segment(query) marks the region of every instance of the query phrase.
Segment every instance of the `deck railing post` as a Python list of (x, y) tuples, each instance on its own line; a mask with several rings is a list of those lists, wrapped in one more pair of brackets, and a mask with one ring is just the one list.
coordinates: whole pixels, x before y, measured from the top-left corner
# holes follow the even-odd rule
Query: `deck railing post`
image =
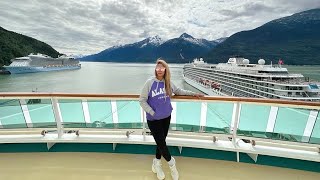
[[(238, 127), (241, 108), (240, 109), (241, 105), (240, 102), (236, 102), (234, 106), (235, 110), (234, 108), (233, 114), (234, 113), (232, 117), (233, 118), (232, 120), (231, 129), (230, 129), (232, 133), (232, 142), (234, 146), (235, 149), (237, 149), (236, 139), (237, 135), (237, 131)], [(237, 162), (239, 162), (239, 153), (237, 150), (236, 154), (237, 152)]]
[(141, 113), (142, 122), (143, 134), (142, 132), (143, 136), (144, 141), (145, 140), (146, 134), (146, 118), (144, 110), (140, 107)]
[(51, 98), (52, 102), (54, 115), (57, 126), (58, 138), (61, 138), (63, 134), (64, 130), (63, 129), (62, 118), (60, 109), (58, 104), (58, 100), (55, 98)]
[(240, 109), (241, 111), (240, 106), (241, 106), (240, 102), (236, 102), (234, 105), (234, 109), (232, 117), (231, 129), (230, 130), (232, 134), (233, 139), (235, 139), (237, 135), (237, 131), (240, 117)]

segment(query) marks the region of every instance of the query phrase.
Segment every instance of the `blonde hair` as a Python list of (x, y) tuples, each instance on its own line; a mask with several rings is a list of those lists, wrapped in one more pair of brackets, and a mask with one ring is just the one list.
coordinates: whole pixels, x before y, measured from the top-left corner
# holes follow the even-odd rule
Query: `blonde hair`
[[(165, 72), (164, 76), (165, 82), (165, 87), (166, 95), (169, 95), (170, 98), (172, 95), (171, 82), (170, 84), (171, 80), (171, 76), (168, 64), (162, 59), (160, 57), (158, 60), (157, 58), (156, 64), (162, 64), (165, 68)], [(157, 76), (156, 70), (155, 72), (155, 76)]]

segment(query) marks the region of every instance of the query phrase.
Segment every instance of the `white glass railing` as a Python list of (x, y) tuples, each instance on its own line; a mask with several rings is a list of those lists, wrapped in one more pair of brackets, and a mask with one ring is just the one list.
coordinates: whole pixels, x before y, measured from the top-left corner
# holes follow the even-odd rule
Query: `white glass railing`
[[(173, 99), (173, 109), (170, 130), (167, 141), (169, 145), (178, 146), (182, 151), (182, 147), (190, 147), (223, 150), (236, 152), (239, 158), (239, 152), (247, 153), (256, 161), (259, 154), (298, 159), (320, 162), (320, 121), (320, 102), (309, 102), (263, 99), (228, 97), (204, 97), (200, 99), (180, 96)], [(155, 144), (146, 124), (145, 115), (139, 104), (137, 95), (74, 94), (18, 93), (0, 93), (0, 143), (17, 143), (40, 142), (48, 143), (48, 148), (59, 142), (113, 143), (115, 148), (117, 143), (147, 144)]]

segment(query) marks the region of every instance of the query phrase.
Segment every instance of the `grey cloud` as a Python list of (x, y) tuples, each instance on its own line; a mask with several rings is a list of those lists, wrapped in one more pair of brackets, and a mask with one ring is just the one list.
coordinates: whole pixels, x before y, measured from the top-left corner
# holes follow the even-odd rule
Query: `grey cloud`
[(296, 13), (302, 11), (308, 10), (311, 9), (320, 8), (320, 1), (318, 0), (271, 0), (271, 3), (277, 5), (281, 5), (276, 8), (278, 9), (285, 12)]
[(263, 4), (262, 2), (254, 2), (256, 3), (245, 4), (242, 8), (229, 10), (229, 9), (220, 10), (219, 13), (225, 17), (220, 20), (224, 20), (224, 21), (236, 18), (239, 18), (247, 16), (254, 16), (258, 14), (265, 13), (272, 13), (274, 10), (274, 8)]
[[(0, 12), (0, 19), (3, 18), (10, 19), (15, 22), (21, 22), (16, 24), (20, 24), (15, 31), (36, 38), (49, 44), (61, 51), (65, 51), (65, 49), (71, 49), (72, 46), (75, 49), (91, 49), (91, 53), (97, 51), (97, 48), (101, 49), (105, 48), (106, 44), (102, 37), (104, 33), (97, 30), (97, 34), (89, 31), (91, 27), (99, 28), (98, 20), (93, 18), (99, 18), (99, 9), (94, 9), (94, 6), (91, 7), (86, 5), (78, 4), (70, 4), (66, 3), (62, 4), (58, 1), (47, 3), (44, 1), (38, 2), (34, 8), (26, 8), (33, 3), (25, 1), (23, 2), (18, 1), (15, 3), (21, 3), (12, 11), (14, 7), (9, 8), (9, 10)], [(77, 46), (81, 46), (83, 48), (75, 48)], [(53, 6), (59, 4), (59, 7)], [(4, 3), (9, 7), (8, 3)]]
[(149, 37), (150, 35), (151, 34), (147, 31), (145, 30), (138, 36), (141, 38)]
[(87, 0), (0, 0), (0, 26), (12, 31), (27, 35), (47, 43), (52, 46), (60, 52), (79, 53), (96, 53), (107, 48), (115, 45), (131, 43), (138, 41), (150, 36), (158, 35), (164, 39), (177, 37), (186, 31), (195, 37), (206, 38), (210, 37), (216, 39), (226, 35), (230, 35), (239, 31), (252, 29), (265, 23), (271, 20), (305, 10), (318, 7), (320, 6), (320, 0), (268, 0), (264, 1), (260, 0), (252, 1), (235, 0), (231, 1), (219, 2), (208, 0), (199, 1), (197, 0), (106, 0), (104, 1)]
[(112, 31), (121, 35), (121, 37), (134, 39), (141, 35), (141, 34), (145, 29), (149, 29), (146, 26), (150, 25), (150, 20), (148, 19), (147, 14), (143, 8), (143, 4), (133, 1), (125, 1), (121, 2), (112, 2), (104, 3), (101, 7), (101, 12), (105, 18), (99, 20), (99, 23), (101, 23), (104, 31)]
[(237, 18), (252, 17), (252, 18), (264, 20), (265, 22), (269, 20), (270, 17), (274, 19), (302, 11), (306, 10), (320, 7), (320, 1), (318, 0), (309, 0), (305, 1), (299, 0), (271, 0), (267, 1), (263, 1), (249, 2), (245, 4), (241, 7), (234, 9), (224, 9), (219, 11), (219, 14), (223, 15), (222, 16), (222, 17), (216, 20), (219, 21), (228, 21)]
[(177, 8), (182, 7), (187, 0), (142, 0), (142, 1), (148, 8), (157, 9), (155, 10), (160, 10), (162, 12), (168, 12), (173, 11)]
[(142, 4), (135, 1), (130, 1), (119, 1), (104, 3), (101, 7), (101, 13), (102, 13), (108, 16), (108, 15), (112, 17), (122, 18), (122, 20), (129, 19), (135, 19), (142, 18), (146, 18), (146, 14), (144, 12)]

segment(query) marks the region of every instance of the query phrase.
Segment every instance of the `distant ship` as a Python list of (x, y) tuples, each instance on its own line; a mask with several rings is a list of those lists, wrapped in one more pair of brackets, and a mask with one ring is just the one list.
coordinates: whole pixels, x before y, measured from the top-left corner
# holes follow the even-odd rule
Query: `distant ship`
[(1, 66), (0, 69), (0, 74), (10, 74), (10, 72), (4, 69), (1, 69)]
[(39, 72), (57, 71), (62, 70), (67, 70), (80, 69), (81, 65), (77, 59), (63, 55), (57, 58), (53, 58), (47, 55), (39, 54), (31, 54), (27, 56), (23, 57), (15, 58), (11, 60), (12, 63), (8, 66), (3, 66), (4, 68), (12, 74), (30, 73)]
[(291, 100), (320, 101), (320, 83), (318, 82), (312, 81), (301, 74), (293, 74), (288, 72), (287, 68), (281, 67), (282, 60), (278, 65), (265, 65), (265, 60), (260, 59), (257, 64), (250, 64), (248, 59), (242, 58), (230, 58), (227, 63), (211, 64), (204, 62), (203, 59), (194, 59), (193, 63), (185, 64), (183, 68), (183, 75), (186, 82), (203, 92), (209, 95), (228, 96), (253, 97), (260, 98), (285, 99)]

